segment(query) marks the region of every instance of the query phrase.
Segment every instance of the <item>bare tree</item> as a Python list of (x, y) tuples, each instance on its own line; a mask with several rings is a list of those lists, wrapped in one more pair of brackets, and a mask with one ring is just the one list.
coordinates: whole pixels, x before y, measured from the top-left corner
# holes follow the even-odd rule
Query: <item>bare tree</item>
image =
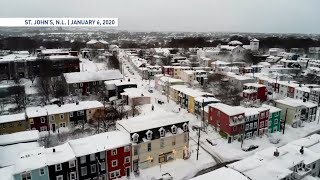
[(11, 88), (11, 89), (14, 95), (13, 96), (14, 100), (17, 105), (18, 109), (20, 110), (20, 109), (25, 107), (25, 100), (26, 96), (25, 94), (25, 90), (24, 86), (23, 86), (19, 84), (16, 85)]
[(63, 101), (63, 97), (67, 95), (67, 85), (60, 79), (56, 77), (52, 78), (51, 79), (51, 85), (53, 93), (53, 96), (60, 99), (62, 101)]
[(39, 93), (43, 98), (43, 103), (44, 103), (49, 100), (50, 95), (52, 91), (51, 89), (52, 87), (51, 78), (53, 75), (53, 69), (51, 61), (48, 60), (43, 57), (39, 59), (40, 66), (39, 68), (40, 72), (40, 76), (37, 82), (37, 86)]

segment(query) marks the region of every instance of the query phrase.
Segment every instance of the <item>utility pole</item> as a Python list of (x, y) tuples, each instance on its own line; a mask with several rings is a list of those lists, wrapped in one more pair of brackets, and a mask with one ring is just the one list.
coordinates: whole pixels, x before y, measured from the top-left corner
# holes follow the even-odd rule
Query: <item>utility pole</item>
[(201, 131), (200, 129), (202, 128), (198, 128), (198, 137), (197, 150), (197, 159), (198, 161), (199, 153), (200, 139), (200, 135)]
[(287, 112), (288, 108), (286, 108), (285, 117), (285, 119), (283, 123), (283, 135), (285, 131), (285, 127), (287, 116)]

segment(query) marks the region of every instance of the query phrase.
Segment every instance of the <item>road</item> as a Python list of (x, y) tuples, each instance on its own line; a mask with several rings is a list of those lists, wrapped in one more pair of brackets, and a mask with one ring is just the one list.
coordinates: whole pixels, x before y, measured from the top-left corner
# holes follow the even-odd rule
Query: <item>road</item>
[(232, 160), (234, 161), (220, 163), (214, 166), (210, 167), (206, 169), (204, 169), (198, 172), (194, 177), (196, 177), (207, 173), (215, 170), (225, 166), (229, 164), (231, 164), (239, 160)]

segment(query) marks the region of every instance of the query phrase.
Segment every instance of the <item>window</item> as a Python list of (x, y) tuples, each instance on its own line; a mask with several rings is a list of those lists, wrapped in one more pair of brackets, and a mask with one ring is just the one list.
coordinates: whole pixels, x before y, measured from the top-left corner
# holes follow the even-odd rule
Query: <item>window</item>
[(244, 129), (244, 124), (241, 124), (241, 129)]
[(10, 123), (9, 126), (12, 127), (13, 127), (13, 123)]
[(276, 112), (275, 115), (276, 118), (279, 114), (279, 112)]
[[(3, 129), (7, 128), (6, 127), (6, 125), (4, 124), (2, 124)], [(31, 123), (30, 122), (30, 124), (31, 124)]]
[(31, 173), (29, 172), (25, 172), (27, 173), (23, 173), (21, 174), (22, 180), (31, 180)]
[(265, 127), (269, 126), (268, 125), (268, 121), (265, 121)]
[(95, 154), (90, 154), (90, 161), (95, 161)]
[(151, 143), (149, 141), (148, 146), (148, 152), (152, 151), (151, 150)]
[(76, 172), (71, 172), (70, 175), (70, 180), (76, 180)]
[(22, 122), (20, 120), (18, 123), (18, 126), (22, 126)]
[(78, 93), (78, 89), (75, 89), (75, 93)]
[(69, 168), (71, 168), (75, 167), (75, 160), (71, 160), (73, 161), (69, 161)]
[(126, 157), (125, 158), (125, 163), (130, 163), (130, 157), (128, 156)]
[(276, 125), (273, 129), (274, 133), (275, 132), (277, 131), (277, 127)]
[(175, 146), (176, 144), (175, 137), (173, 137), (172, 142), (172, 146)]
[(257, 122), (254, 122), (254, 128), (257, 128)]
[(188, 129), (188, 125), (189, 124), (185, 123), (183, 125), (183, 130), (186, 132)]
[(94, 164), (95, 165), (91, 165), (91, 173), (96, 173), (96, 165)]
[(94, 80), (93, 85), (96, 85), (96, 82)]
[(70, 112), (70, 117), (73, 117), (73, 112)]
[(105, 152), (100, 152), (100, 159), (105, 159)]
[(265, 118), (265, 113), (263, 113), (265, 112), (261, 113), (260, 117), (263, 118)]
[(53, 121), (55, 120), (55, 116), (53, 115), (50, 116), (50, 121), (54, 122)]
[(250, 130), (253, 129), (254, 123), (250, 123)]
[(64, 119), (64, 114), (60, 114), (60, 119)]
[(112, 167), (116, 167), (118, 165), (118, 161), (117, 160), (113, 160), (112, 163)]
[(117, 171), (110, 172), (110, 176), (111, 178), (115, 178), (120, 176), (120, 170), (115, 170)]
[(234, 126), (233, 129), (233, 131), (236, 131), (237, 130), (237, 126)]
[(83, 87), (83, 83), (80, 83), (80, 87)]
[(160, 139), (160, 148), (163, 148), (164, 146), (164, 139)]
[(129, 152), (130, 150), (130, 146), (125, 146), (124, 148), (124, 152)]
[(274, 125), (278, 124), (278, 119), (275, 119), (274, 121)]
[(61, 171), (62, 169), (62, 165), (60, 164), (56, 164), (55, 167), (56, 172), (57, 171)]
[(60, 176), (56, 176), (56, 180), (63, 180), (63, 175), (58, 175)]
[(113, 149), (115, 150), (112, 150), (112, 156), (117, 155), (117, 149)]
[(152, 138), (152, 131), (150, 130), (149, 129), (146, 133), (148, 141), (149, 140), (153, 139)]
[(81, 167), (81, 176), (83, 176), (87, 175), (87, 167)]
[(245, 130), (249, 130), (249, 124), (246, 124)]
[(133, 133), (132, 139), (133, 137), (133, 142), (136, 143), (138, 142), (139, 135), (136, 133), (134, 135)]
[(77, 87), (77, 84), (73, 84), (73, 87)]
[(62, 123), (61, 124), (60, 122), (59, 127), (66, 127), (66, 123), (64, 122)]
[(173, 134), (175, 134), (177, 129), (177, 128), (174, 124), (171, 128)]
[(137, 155), (138, 155), (138, 150), (139, 152), (138, 148), (140, 147), (137, 146), (133, 148), (134, 150), (134, 156)]
[(264, 121), (261, 121), (260, 124), (260, 128), (263, 128), (264, 126)]
[(100, 171), (104, 171), (106, 169), (106, 165), (105, 162), (101, 162), (103, 163), (100, 163)]
[(43, 117), (40, 118), (41, 122), (41, 123), (45, 123), (45, 118)]
[(45, 131), (47, 131), (47, 127), (46, 126), (42, 126), (41, 128), (40, 126), (40, 132)]
[(164, 128), (160, 128), (159, 130), (161, 138), (162, 137), (165, 135), (165, 131)]
[(46, 169), (43, 168), (39, 169), (39, 172), (40, 176), (46, 175), (45, 174), (45, 170)]
[(80, 163), (82, 164), (86, 163), (86, 156), (82, 156), (81, 158), (80, 156)]

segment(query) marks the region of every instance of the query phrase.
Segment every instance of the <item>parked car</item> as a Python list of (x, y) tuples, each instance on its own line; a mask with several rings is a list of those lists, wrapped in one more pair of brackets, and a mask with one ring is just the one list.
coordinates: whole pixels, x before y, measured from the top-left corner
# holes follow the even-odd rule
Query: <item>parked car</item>
[(270, 137), (269, 140), (270, 143), (274, 144), (278, 144), (280, 141), (280, 139), (278, 138)]
[(153, 90), (151, 89), (148, 90), (149, 93), (153, 93)]
[(254, 145), (250, 145), (249, 148), (244, 150), (246, 152), (254, 150), (258, 148), (259, 146)]
[(214, 146), (218, 145), (212, 141), (214, 140), (207, 139), (206, 140), (210, 145)]
[(161, 175), (163, 176), (157, 180), (173, 180), (173, 178), (170, 173), (166, 173)]

